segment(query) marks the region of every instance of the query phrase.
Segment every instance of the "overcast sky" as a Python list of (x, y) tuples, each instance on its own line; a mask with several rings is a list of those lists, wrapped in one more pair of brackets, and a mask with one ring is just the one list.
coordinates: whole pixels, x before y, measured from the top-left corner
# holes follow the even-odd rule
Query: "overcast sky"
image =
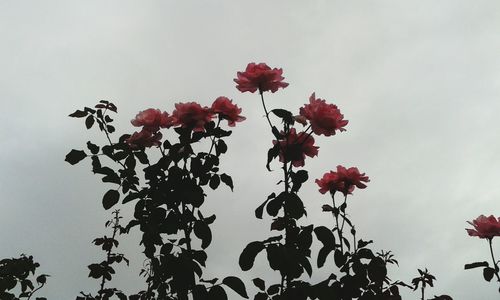
[[(498, 299), (497, 284), (484, 282), (481, 270), (462, 270), (465, 263), (486, 260), (489, 256), (486, 241), (466, 236), (466, 222), (482, 214), (500, 214), (500, 98), (500, 1), (398, 1), (126, 1), (0, 1), (0, 100), (3, 108), (0, 155), (0, 257), (12, 257), (26, 252), (41, 263), (40, 271), (52, 275), (40, 296), (56, 299), (74, 299), (79, 291), (97, 291), (97, 281), (88, 279), (87, 265), (104, 259), (101, 252), (89, 242), (104, 233), (103, 224), (110, 214), (101, 207), (101, 195), (109, 188), (91, 173), (88, 161), (73, 167), (63, 161), (71, 148), (84, 148), (87, 140), (102, 142), (104, 138), (93, 131), (86, 131), (81, 121), (66, 117), (77, 108), (94, 105), (100, 99), (112, 100), (118, 107), (117, 127), (120, 134), (134, 131), (129, 121), (138, 111), (151, 107), (172, 111), (175, 102), (196, 101), (208, 106), (219, 95), (231, 97), (242, 109), (248, 120), (236, 126), (221, 168), (234, 177), (234, 194), (223, 188), (208, 195), (206, 210), (217, 214), (208, 266), (212, 276), (239, 275), (251, 286), (253, 276), (272, 278), (264, 256), (258, 256), (254, 270), (242, 273), (237, 265), (238, 256), (248, 242), (269, 237), (269, 219), (255, 220), (253, 211), (275, 188), (279, 174), (265, 171), (265, 154), (271, 142), (257, 94), (238, 93), (231, 79), (250, 62), (264, 62), (283, 69), (289, 87), (267, 96), (269, 108), (284, 107), (296, 113), (314, 90), (317, 96), (337, 104), (349, 121), (347, 131), (332, 138), (317, 138), (319, 157), (305, 160), (311, 179), (301, 191), (309, 213), (303, 224), (329, 224), (330, 220), (319, 208), (329, 197), (319, 194), (313, 180), (339, 165), (357, 166), (371, 178), (368, 188), (355, 192), (349, 201), (349, 209), (361, 238), (375, 240), (374, 249), (392, 250), (401, 265), (390, 270), (391, 278), (409, 281), (417, 275), (416, 268), (428, 268), (437, 278), (436, 286), (428, 295), (448, 293), (456, 299)], [(138, 236), (122, 237), (120, 250), (133, 261), (128, 271), (121, 269), (113, 285), (130, 293), (143, 287), (137, 275), (144, 256), (139, 255)], [(405, 292), (405, 299), (417, 299), (419, 295)], [(495, 249), (500, 256), (500, 241), (495, 241)], [(230, 299), (239, 299), (233, 292)]]

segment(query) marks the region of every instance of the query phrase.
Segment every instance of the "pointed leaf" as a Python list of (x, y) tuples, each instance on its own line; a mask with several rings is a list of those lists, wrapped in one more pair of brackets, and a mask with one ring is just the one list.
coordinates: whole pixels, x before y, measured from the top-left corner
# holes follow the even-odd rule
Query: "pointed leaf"
[(237, 277), (231, 276), (227, 276), (229, 277), (224, 278), (222, 282), (224, 284), (233, 290), (241, 296), (247, 299), (248, 299), (248, 296), (245, 287), (244, 283)]
[(87, 156), (85, 152), (81, 150), (77, 150), (73, 149), (66, 155), (65, 161), (66, 161), (72, 165), (74, 165), (82, 160)]
[(110, 191), (106, 192), (104, 196), (102, 201), (104, 209), (108, 210), (109, 209), (117, 203), (118, 203), (120, 196), (119, 192), (116, 190), (108, 190)]

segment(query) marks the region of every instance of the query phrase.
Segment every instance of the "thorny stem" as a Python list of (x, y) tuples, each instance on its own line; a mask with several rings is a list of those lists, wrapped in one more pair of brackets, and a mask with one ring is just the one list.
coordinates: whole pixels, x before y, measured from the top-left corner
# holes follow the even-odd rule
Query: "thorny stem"
[[(112, 238), (110, 239), (114, 240), (119, 227), (119, 210), (116, 210), (112, 213), (114, 214), (113, 223), (113, 231)], [(100, 287), (99, 295), (103, 292), (104, 288), (105, 281), (105, 277), (103, 275)], [(110, 258), (111, 254), (112, 246), (108, 249), (107, 254), (107, 256), (106, 261), (109, 266), (110, 263)]]
[(263, 93), (261, 90), (260, 94), (262, 103), (265, 113), (265, 115), (271, 129), (273, 128), (273, 126), (271, 122), (269, 117), (269, 113), (266, 107), (263, 95)]
[(496, 261), (494, 255), (494, 253), (492, 247), (492, 238), (488, 238), (489, 246), (492, 259), (493, 265), (494, 271), (495, 269), (495, 274), (497, 278), (497, 279), (500, 283), (500, 278), (497, 267)]
[[(288, 194), (290, 188), (289, 183), (289, 177), (292, 170), (293, 163), (290, 160), (290, 165), (288, 168), (288, 160), (287, 158), (288, 156), (286, 152), (288, 150), (285, 148), (283, 167), (284, 178), (285, 192)], [(290, 219), (289, 214), (287, 210), (286, 202), (285, 200), (284, 206), (285, 228), (285, 247), (289, 246), (290, 240)], [(288, 137), (289, 129), (286, 123), (284, 128), (285, 134), (285, 145), (288, 145)], [(284, 275), (286, 276), (286, 285), (287, 289), (290, 286), (291, 280), (288, 275)], [(283, 286), (284, 282), (283, 282), (285, 278), (282, 278), (281, 287), (281, 291), (283, 291)]]

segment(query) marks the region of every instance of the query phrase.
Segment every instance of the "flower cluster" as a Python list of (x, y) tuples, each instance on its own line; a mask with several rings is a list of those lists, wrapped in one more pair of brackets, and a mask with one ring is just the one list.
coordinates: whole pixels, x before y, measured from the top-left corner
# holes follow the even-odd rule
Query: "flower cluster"
[(140, 132), (134, 132), (125, 142), (133, 149), (137, 149), (146, 147), (159, 146), (162, 135), (159, 131), (160, 128), (169, 128), (173, 126), (190, 129), (195, 132), (205, 131), (205, 125), (218, 115), (220, 120), (225, 119), (230, 127), (234, 127), (236, 122), (240, 122), (246, 119), (240, 115), (242, 110), (227, 97), (218, 97), (213, 103), (211, 107), (203, 107), (198, 103), (194, 102), (180, 103), (175, 104), (175, 109), (170, 116), (167, 112), (162, 112), (158, 109), (151, 108), (140, 112), (136, 116), (131, 122), (133, 126), (139, 127), (143, 127)]
[(325, 173), (321, 179), (316, 179), (315, 183), (316, 182), (320, 188), (319, 192), (323, 194), (327, 192), (332, 192), (332, 193), (337, 191), (342, 192), (346, 196), (352, 193), (355, 187), (362, 189), (366, 188), (366, 184), (363, 182), (370, 182), (369, 177), (364, 174), (366, 173), (360, 173), (357, 167), (346, 168), (340, 165), (337, 168), (336, 172), (332, 171)]
[(476, 236), (480, 238), (484, 238), (491, 239), (496, 236), (500, 236), (500, 218), (497, 218), (492, 215), (488, 217), (484, 216), (485, 215), (481, 215), (471, 222), (467, 222), (475, 228), (473, 229), (466, 229), (466, 230), (470, 236)]

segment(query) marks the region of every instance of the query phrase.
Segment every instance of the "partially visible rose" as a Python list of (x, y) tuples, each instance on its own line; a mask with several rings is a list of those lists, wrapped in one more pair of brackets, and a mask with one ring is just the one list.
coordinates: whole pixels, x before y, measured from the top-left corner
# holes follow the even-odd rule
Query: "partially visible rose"
[(212, 113), (208, 107), (203, 107), (199, 104), (195, 102), (189, 102), (185, 103), (179, 103), (175, 104), (175, 109), (172, 114), (172, 122), (175, 127), (179, 125), (184, 128), (189, 128), (196, 132), (197, 131), (205, 131), (204, 127), (206, 123), (210, 122), (213, 117)]
[(158, 109), (149, 108), (149, 109), (139, 112), (133, 120), (131, 120), (131, 124), (137, 127), (143, 126), (143, 128), (152, 132), (158, 131), (159, 128), (169, 128), (172, 124), (172, 119), (167, 112), (162, 112)]
[(466, 222), (474, 227), (474, 229), (466, 229), (470, 237), (471, 236), (476, 236), (480, 238), (486, 238), (491, 239), (496, 236), (500, 236), (500, 218), (495, 218), (492, 214), (488, 217), (484, 216), (485, 215), (481, 215), (471, 222), (470, 221)]
[(314, 138), (304, 132), (301, 132), (297, 134), (295, 128), (292, 128), (289, 133), (287, 137), (282, 140), (278, 141), (273, 141), (273, 145), (279, 143), (280, 149), (279, 158), (280, 162), (291, 162), (294, 167), (300, 167), (304, 166), (304, 161), (306, 156), (313, 157), (318, 155), (318, 151), (319, 147), (314, 146)]
[(307, 119), (303, 116), (299, 115), (295, 115), (297, 116), (294, 116), (294, 120), (299, 123), (303, 125), (304, 126), (308, 125), (307, 124)]
[(309, 104), (304, 105), (304, 107), (300, 108), (300, 115), (304, 117), (310, 121), (312, 131), (316, 134), (328, 136), (335, 135), (336, 131), (345, 131), (344, 127), (348, 124), (348, 120), (343, 120), (344, 117), (336, 105), (331, 104), (327, 104), (325, 100), (321, 99), (315, 97), (315, 92), (309, 97)]
[(138, 149), (146, 147), (159, 146), (161, 143), (162, 134), (159, 132), (153, 133), (145, 129), (144, 129), (139, 132), (134, 132), (125, 142), (133, 149)]
[(231, 100), (226, 97), (221, 96), (216, 99), (212, 104), (211, 109), (213, 113), (217, 113), (221, 119), (227, 119), (229, 127), (234, 127), (236, 122), (240, 122), (246, 119), (246, 118), (240, 115), (242, 109), (235, 104), (233, 104)]
[(237, 83), (236, 88), (242, 92), (249, 92), (253, 93), (258, 90), (261, 94), (265, 91), (271, 91), (272, 93), (276, 92), (280, 88), (284, 88), (288, 86), (288, 83), (283, 82), (284, 78), (282, 75), (283, 71), (281, 68), (279, 69), (276, 68), (272, 69), (264, 63), (254, 64), (256, 63), (249, 63), (246, 68), (245, 72), (237, 72), (237, 78), (233, 81)]
[(340, 165), (337, 168), (336, 172), (331, 171), (324, 174), (322, 178), (315, 181), (318, 185), (320, 187), (319, 192), (323, 194), (329, 191), (332, 192), (338, 191), (343, 193), (344, 195), (351, 194), (355, 187), (362, 189), (366, 188), (366, 184), (362, 182), (370, 182), (369, 178), (364, 173), (360, 173), (356, 167), (352, 167), (348, 169)]

